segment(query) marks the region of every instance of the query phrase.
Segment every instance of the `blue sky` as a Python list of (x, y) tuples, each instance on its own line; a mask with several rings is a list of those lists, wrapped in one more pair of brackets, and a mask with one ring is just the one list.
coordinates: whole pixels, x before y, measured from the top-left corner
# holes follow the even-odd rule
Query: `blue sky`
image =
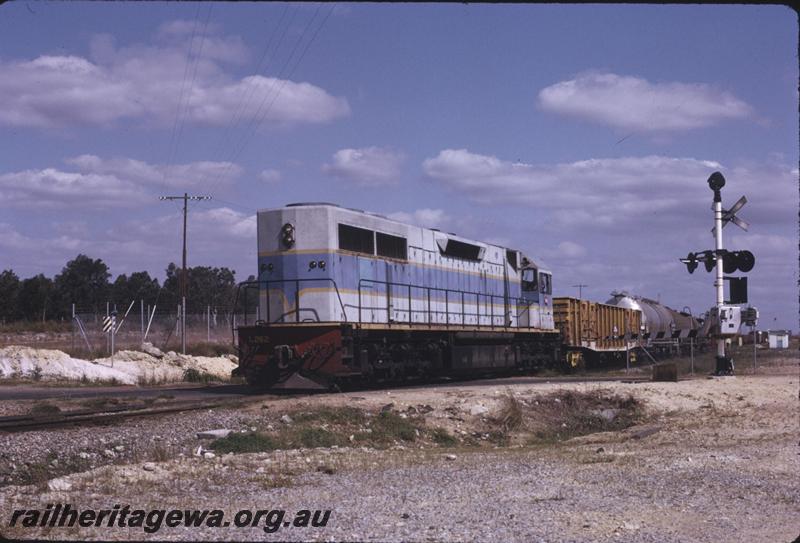
[(690, 276), (677, 259), (691, 250), (712, 249), (709, 174), (720, 169), (729, 181), (722, 194), (728, 206), (744, 193), (750, 201), (740, 215), (753, 224), (749, 234), (726, 226), (726, 245), (754, 252), (757, 266), (750, 274), (750, 301), (761, 309), (763, 327), (797, 328), (798, 86), (796, 13), (782, 6), (452, 5), (448, 4), (14, 3), (0, 5), (0, 264), (25, 277), (41, 272), (52, 276), (79, 251), (107, 261), (114, 275), (146, 269), (162, 278), (167, 262), (180, 260), (180, 205), (158, 201), (161, 194), (211, 194), (214, 200), (191, 205), (189, 264), (233, 267), (241, 280), (255, 271), (254, 211), (296, 201), (331, 201), (521, 249), (553, 270), (555, 294), (576, 295), (575, 283), (584, 283), (584, 297), (605, 302), (611, 291), (623, 289), (700, 313), (714, 303), (713, 277), (701, 270)]

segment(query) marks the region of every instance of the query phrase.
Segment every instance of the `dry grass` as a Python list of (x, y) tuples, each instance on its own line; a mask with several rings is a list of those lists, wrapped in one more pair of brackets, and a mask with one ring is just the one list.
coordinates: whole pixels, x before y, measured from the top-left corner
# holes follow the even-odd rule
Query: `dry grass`
[(491, 419), (499, 427), (502, 432), (506, 433), (517, 430), (522, 426), (524, 419), (523, 407), (519, 401), (512, 394), (508, 393), (501, 399), (501, 406), (499, 410)]

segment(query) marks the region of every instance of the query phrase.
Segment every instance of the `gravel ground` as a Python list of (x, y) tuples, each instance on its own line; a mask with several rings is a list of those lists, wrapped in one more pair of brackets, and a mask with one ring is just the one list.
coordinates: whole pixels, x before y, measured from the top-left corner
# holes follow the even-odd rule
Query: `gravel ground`
[[(270, 400), (238, 412), (214, 411), (127, 422), (117, 427), (63, 430), (3, 436), (2, 454), (15, 463), (57, 450), (58, 458), (98, 450), (95, 465), (112, 463), (60, 479), (60, 484), (19, 486), (0, 487), (1, 536), (94, 539), (177, 539), (433, 541), (791, 541), (800, 534), (800, 475), (798, 449), (798, 375), (794, 359), (776, 375), (694, 380), (678, 383), (623, 384), (619, 383), (464, 387), (318, 396), (303, 400)], [(594, 388), (635, 394), (646, 402), (650, 421), (662, 430), (637, 439), (638, 428), (583, 436), (562, 442), (510, 448), (472, 447), (434, 448), (413, 443), (378, 451), (370, 448), (327, 448), (205, 457), (195, 457), (190, 452), (198, 443), (193, 432), (211, 428), (245, 429), (278, 420), (281, 413), (321, 405), (356, 405), (367, 408), (428, 404), (434, 408), (426, 417), (434, 424), (466, 432), (479, 419), (469, 413), (477, 404), (492, 410), (505, 390), (521, 395), (559, 390), (590, 390)], [(239, 509), (333, 510), (325, 528), (286, 528), (269, 535), (258, 528), (163, 528), (153, 536), (136, 529), (6, 529), (10, 510), (59, 502), (100, 509), (127, 503), (136, 508), (224, 509), (230, 518)], [(144, 465), (159, 440), (170, 444), (169, 459)], [(122, 444), (124, 450), (110, 458), (101, 451)]]

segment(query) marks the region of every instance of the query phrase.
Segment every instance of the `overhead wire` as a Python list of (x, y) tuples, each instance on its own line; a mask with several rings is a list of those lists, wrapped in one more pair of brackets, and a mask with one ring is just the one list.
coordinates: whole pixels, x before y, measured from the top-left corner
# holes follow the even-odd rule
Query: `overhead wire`
[[(289, 4), (287, 3), (263, 50), (256, 68), (255, 74), (265, 73), (272, 61), (272, 59), (276, 57), (287, 31), (300, 8), (296, 8), (281, 35), (274, 52), (269, 58), (265, 65), (264, 62), (281, 25), (289, 8)], [(246, 89), (242, 89), (240, 96), (247, 95), (243, 100), (239, 100), (232, 122), (228, 126), (226, 132), (223, 138), (223, 146), (229, 139), (232, 131), (234, 134), (241, 124), (244, 117), (244, 113), (251, 101), (256, 88), (256, 85), (251, 85)]]
[[(169, 144), (166, 164), (171, 163), (174, 145), (176, 137), (179, 119), (182, 108), (184, 94), (186, 82), (188, 78), (191, 61), (191, 53), (194, 43), (194, 39), (199, 21), (200, 10), (201, 4), (198, 4), (197, 10), (195, 14), (195, 20), (189, 45), (189, 49), (186, 60), (179, 98)], [(162, 182), (166, 190), (166, 180), (168, 167), (164, 167)]]
[[(286, 60), (274, 80), (269, 90), (264, 95), (255, 115), (251, 119), (245, 131), (234, 146), (225, 165), (215, 180), (215, 184), (226, 176), (251, 139), (268, 115), (287, 82), (294, 73), (335, 8), (335, 4), (331, 9), (314, 32), (312, 37), (306, 44), (301, 53), (287, 74), (287, 70), (304, 40), (309, 33), (322, 7), (322, 3), (318, 3), (317, 8), (299, 37)], [(274, 93), (275, 81), (281, 82)], [(269, 104), (265, 111), (264, 107), (269, 99)]]
[(200, 63), (205, 42), (210, 18), (214, 5), (213, 3), (209, 3), (209, 8), (207, 12), (201, 37), (200, 46), (194, 60), (194, 64), (193, 71), (186, 102), (184, 114), (181, 120), (180, 125), (175, 144), (175, 152), (177, 153), (178, 147), (186, 121), (186, 118), (189, 113), (193, 90), (196, 79), (198, 67)]

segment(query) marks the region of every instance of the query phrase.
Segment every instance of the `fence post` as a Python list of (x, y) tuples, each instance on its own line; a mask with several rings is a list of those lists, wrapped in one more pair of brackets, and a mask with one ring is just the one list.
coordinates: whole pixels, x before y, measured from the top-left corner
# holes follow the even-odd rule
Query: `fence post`
[(144, 300), (140, 298), (140, 314), (141, 328), (142, 342), (144, 342)]
[[(111, 351), (111, 346), (110, 337), (107, 333), (106, 336), (106, 344), (107, 342), (106, 348), (107, 352)], [(108, 301), (106, 304), (106, 317), (110, 317), (110, 304)]]
[(71, 305), (72, 320), (71, 339), (71, 346), (73, 353), (74, 354), (75, 345), (74, 347), (75, 339), (75, 305), (73, 302)]
[(206, 317), (207, 323), (207, 342), (210, 343), (210, 306), (207, 306), (207, 313)]

